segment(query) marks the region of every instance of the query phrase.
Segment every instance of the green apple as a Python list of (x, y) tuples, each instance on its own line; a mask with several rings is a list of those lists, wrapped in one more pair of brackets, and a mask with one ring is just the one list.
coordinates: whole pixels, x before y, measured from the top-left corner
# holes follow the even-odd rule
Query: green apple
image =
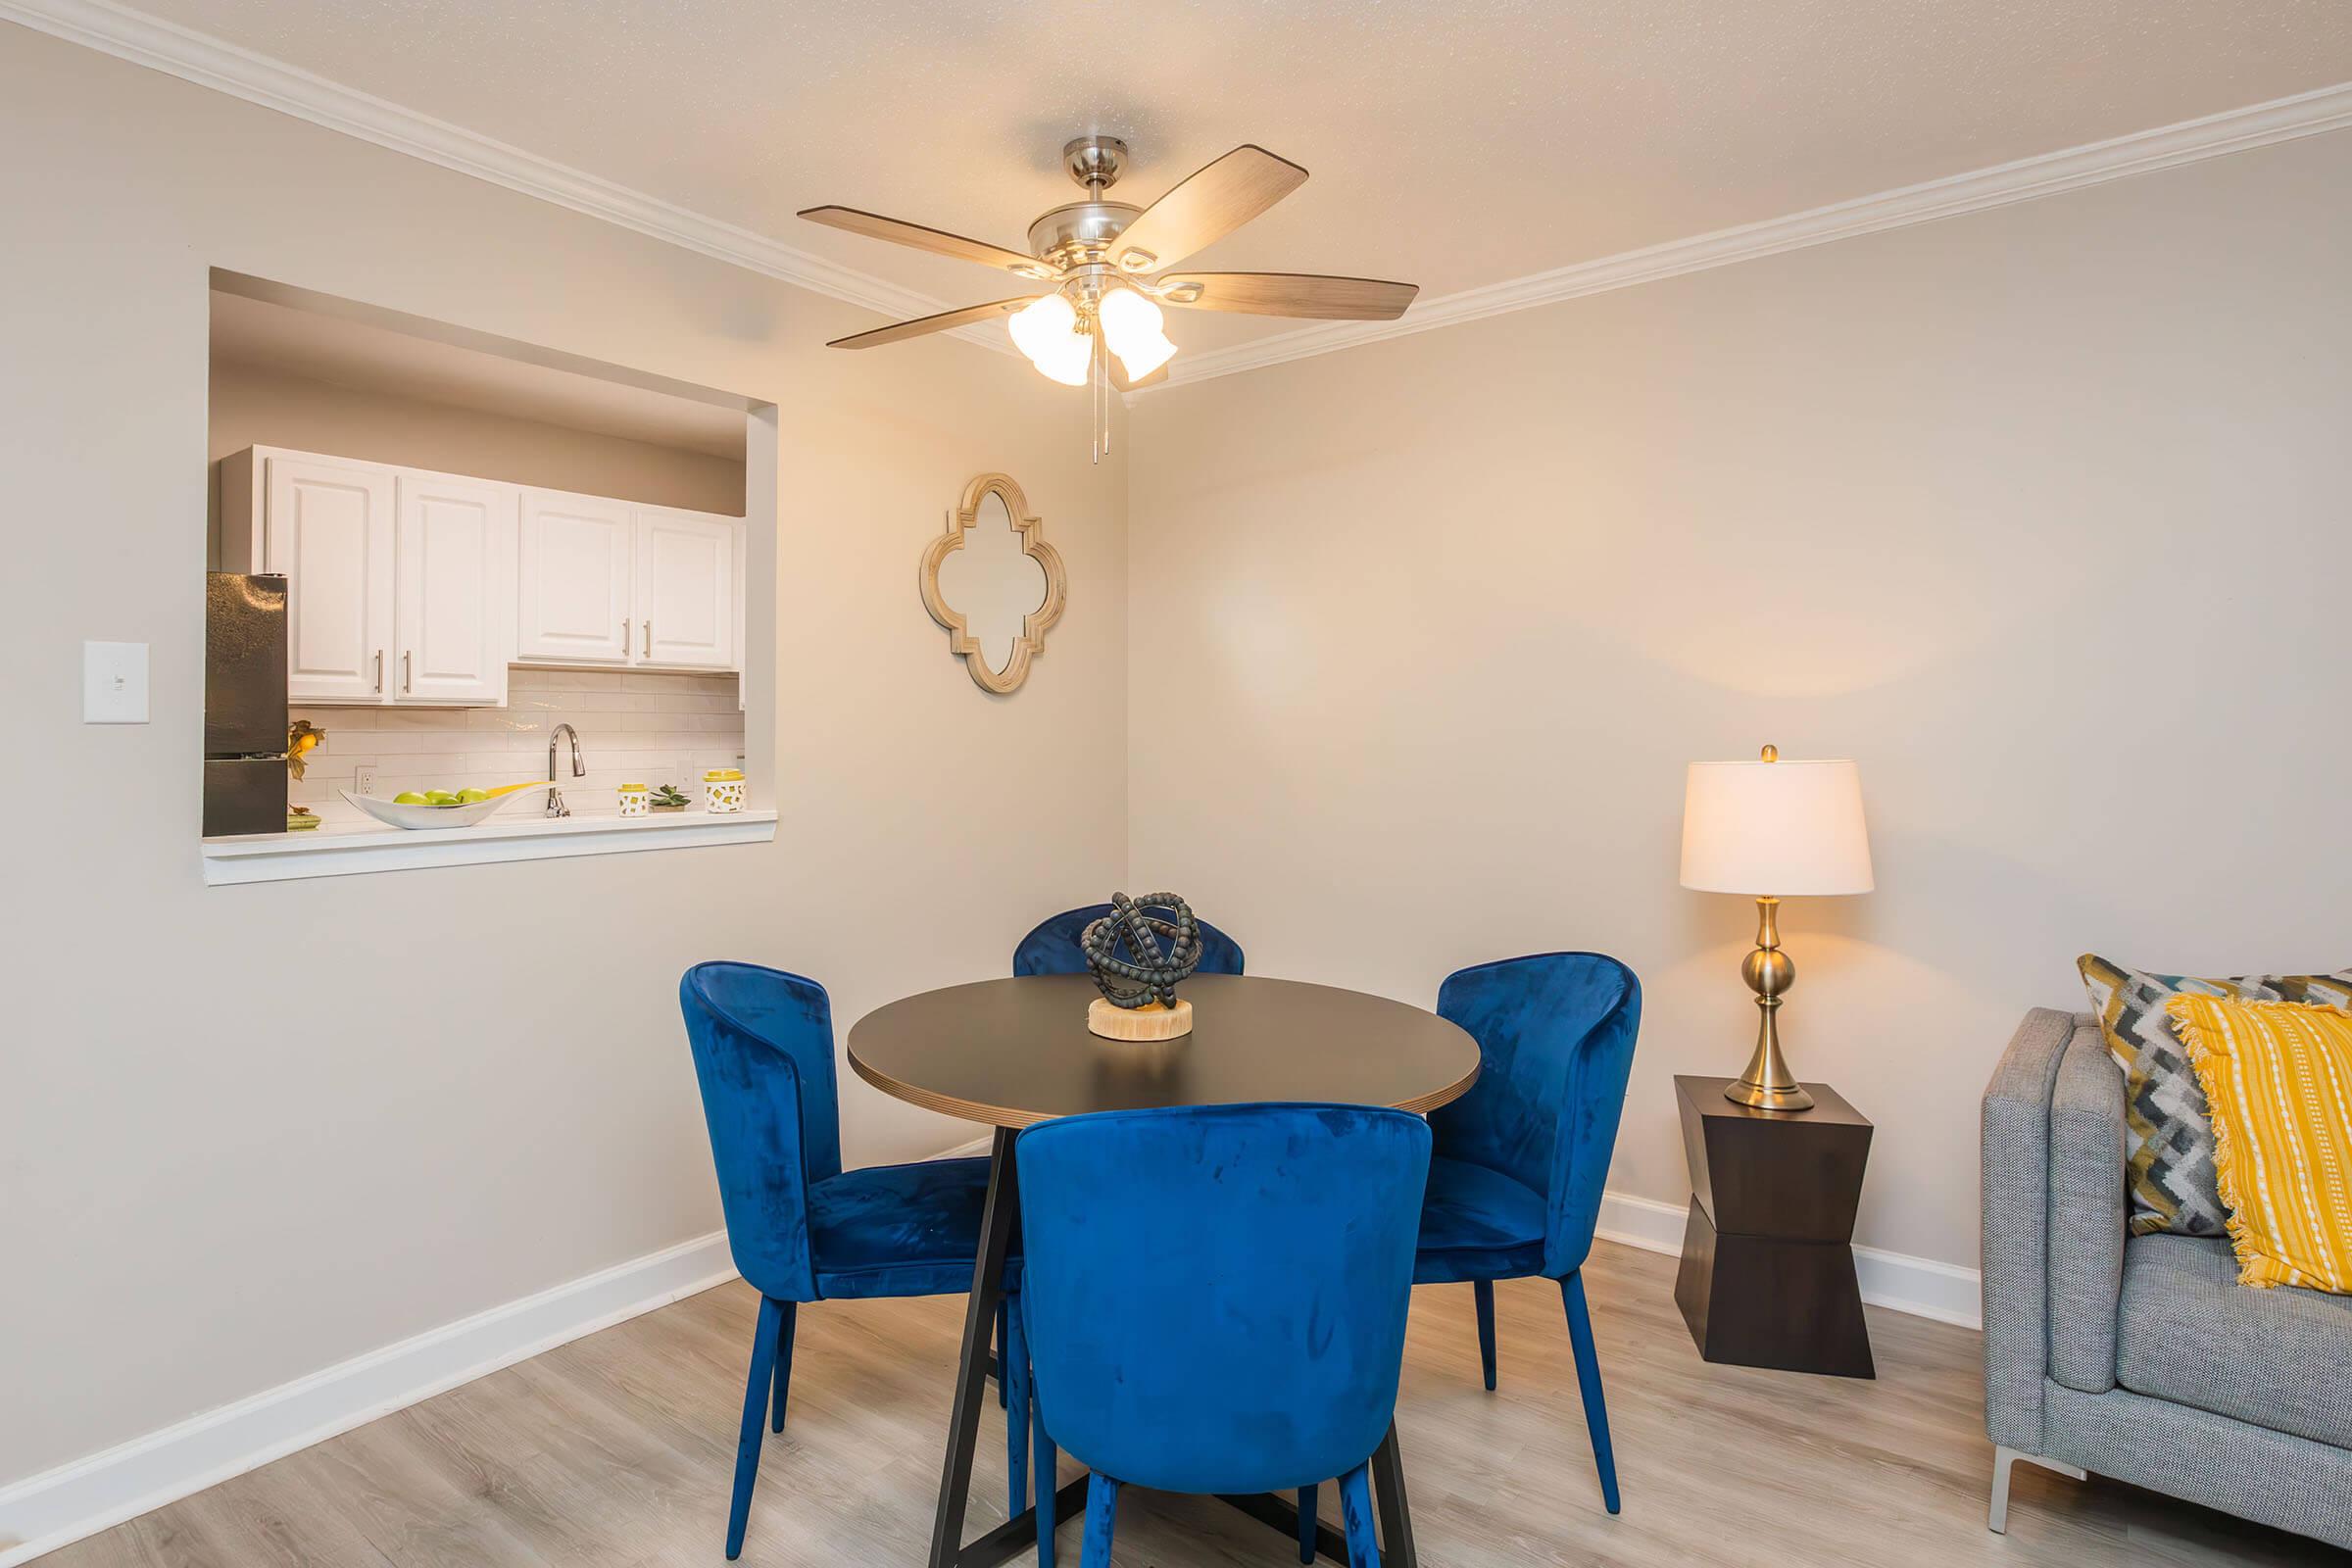
[(411, 805), (420, 805), (429, 804), (426, 795), (414, 791), (403, 791), (394, 798), (394, 804)]
[(467, 787), (458, 792), (459, 803), (469, 805), (488, 800), (490, 797), (487, 791), (477, 787)]
[(425, 803), (438, 807), (445, 807), (460, 804), (458, 796), (451, 792), (437, 789), (425, 792)]

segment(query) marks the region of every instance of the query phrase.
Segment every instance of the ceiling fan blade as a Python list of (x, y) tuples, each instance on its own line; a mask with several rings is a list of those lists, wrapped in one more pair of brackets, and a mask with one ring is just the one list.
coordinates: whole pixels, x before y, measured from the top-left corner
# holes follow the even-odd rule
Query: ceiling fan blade
[(1305, 181), (1309, 172), (1254, 145), (1245, 144), (1195, 172), (1152, 204), (1113, 241), (1111, 259), (1123, 271), (1153, 272), (1183, 261), (1261, 214)]
[(947, 330), (992, 318), (1020, 309), (1040, 296), (1031, 295), (977, 305), (903, 321), (832, 341), (827, 347), (854, 349), (871, 348)]
[[(1331, 319), (1387, 320), (1399, 317), (1419, 292), (1416, 284), (1334, 275), (1262, 272), (1183, 272), (1165, 275), (1154, 284), (1163, 303), (1182, 307), (1234, 313)], [(1197, 297), (1185, 298), (1194, 284), (1200, 287)]]
[(1042, 279), (1054, 276), (1054, 269), (1037, 259), (990, 243), (908, 222), (840, 206), (822, 206), (798, 213), (800, 218), (835, 228)]

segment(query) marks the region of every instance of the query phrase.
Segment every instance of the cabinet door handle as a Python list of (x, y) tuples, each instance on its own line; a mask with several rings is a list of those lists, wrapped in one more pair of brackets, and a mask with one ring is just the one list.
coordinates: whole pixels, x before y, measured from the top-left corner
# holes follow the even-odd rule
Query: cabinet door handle
[(627, 618), (623, 618), (620, 623), (622, 628), (621, 651), (625, 659), (630, 644), (632, 621)]
[(642, 657), (650, 658), (651, 652), (651, 623), (649, 617), (642, 625), (643, 636), (642, 649)]
[(383, 651), (380, 649), (374, 652), (374, 690), (377, 695), (382, 695), (384, 689), (383, 682), (383, 665), (384, 658)]
[(402, 689), (404, 694), (413, 693), (413, 685), (411, 677), (411, 652), (404, 649), (401, 662), (402, 674)]

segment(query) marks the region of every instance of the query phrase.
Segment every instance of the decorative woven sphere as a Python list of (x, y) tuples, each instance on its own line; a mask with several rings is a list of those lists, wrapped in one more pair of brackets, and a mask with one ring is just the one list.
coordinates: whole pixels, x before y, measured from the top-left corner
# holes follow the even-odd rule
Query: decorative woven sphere
[(1131, 1009), (1153, 1004), (1173, 1005), (1176, 986), (1193, 974), (1201, 958), (1202, 946), (1199, 924), (1187, 901), (1170, 892), (1157, 892), (1133, 900), (1121, 892), (1111, 895), (1112, 913), (1095, 920), (1082, 931), (1079, 941), (1086, 965), (1104, 998), (1114, 1006)]

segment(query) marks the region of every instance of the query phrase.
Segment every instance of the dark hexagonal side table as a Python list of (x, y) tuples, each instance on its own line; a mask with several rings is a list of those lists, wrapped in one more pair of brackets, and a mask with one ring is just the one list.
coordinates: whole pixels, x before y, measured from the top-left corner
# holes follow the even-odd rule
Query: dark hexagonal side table
[(1751, 1109), (1724, 1098), (1728, 1078), (1677, 1075), (1678, 1105), (1693, 1194), (1676, 1286), (1676, 1299), (1705, 1360), (1813, 1373), (1873, 1379), (1875, 1370), (1853, 1261), (1851, 1240), (1873, 1125), (1828, 1085), (1807, 1084), (1816, 1104), (1802, 1113)]

